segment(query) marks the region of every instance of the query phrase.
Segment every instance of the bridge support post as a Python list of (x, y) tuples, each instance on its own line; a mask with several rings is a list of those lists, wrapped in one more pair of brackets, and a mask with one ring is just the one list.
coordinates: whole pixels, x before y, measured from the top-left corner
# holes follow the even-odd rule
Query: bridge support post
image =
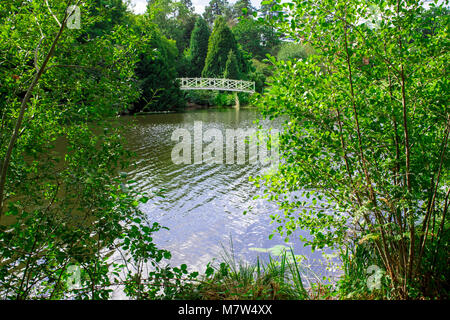
[(240, 104), (238, 94), (238, 92), (234, 92), (235, 100), (235, 108), (238, 109), (240, 108)]

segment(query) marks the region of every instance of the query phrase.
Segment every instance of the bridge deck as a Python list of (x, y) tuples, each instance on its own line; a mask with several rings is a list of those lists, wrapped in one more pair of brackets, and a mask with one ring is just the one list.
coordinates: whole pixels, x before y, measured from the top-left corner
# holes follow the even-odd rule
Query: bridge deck
[(253, 93), (255, 92), (255, 83), (251, 81), (238, 80), (218, 78), (180, 78), (176, 79), (179, 80), (181, 85), (180, 90), (212, 90), (233, 91)]

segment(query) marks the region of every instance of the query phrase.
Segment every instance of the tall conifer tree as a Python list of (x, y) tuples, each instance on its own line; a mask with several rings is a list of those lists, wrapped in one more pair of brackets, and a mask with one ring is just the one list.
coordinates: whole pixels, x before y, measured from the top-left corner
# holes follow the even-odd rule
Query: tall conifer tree
[(226, 61), (227, 61), (229, 51), (238, 52), (237, 43), (234, 36), (223, 17), (218, 17), (214, 23), (214, 27), (208, 43), (208, 50), (203, 71), (202, 72), (202, 77), (222, 77), (225, 70)]
[(223, 76), (224, 78), (231, 79), (239, 79), (240, 75), (239, 69), (235, 53), (231, 50), (230, 49), (228, 56), (225, 66), (225, 70)]
[(203, 70), (208, 49), (208, 42), (210, 34), (206, 21), (203, 18), (199, 17), (196, 22), (190, 38), (190, 48), (189, 59), (191, 67), (191, 76), (200, 77)]

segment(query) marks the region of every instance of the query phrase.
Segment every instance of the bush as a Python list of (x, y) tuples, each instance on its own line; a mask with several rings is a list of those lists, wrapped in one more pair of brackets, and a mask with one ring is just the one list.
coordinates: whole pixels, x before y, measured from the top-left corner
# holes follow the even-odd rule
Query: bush
[(217, 92), (217, 93), (214, 99), (214, 105), (217, 106), (223, 107), (226, 106), (234, 106), (235, 104), (235, 99), (234, 94)]
[(214, 91), (204, 90), (189, 90), (185, 95), (185, 99), (189, 102), (200, 105), (204, 105), (209, 106), (214, 105), (214, 101), (216, 94)]
[(292, 42), (286, 42), (281, 45), (281, 46), (277, 54), (277, 60), (281, 61), (282, 60), (292, 60), (305, 59), (314, 52), (313, 51), (313, 50), (310, 46), (296, 43)]

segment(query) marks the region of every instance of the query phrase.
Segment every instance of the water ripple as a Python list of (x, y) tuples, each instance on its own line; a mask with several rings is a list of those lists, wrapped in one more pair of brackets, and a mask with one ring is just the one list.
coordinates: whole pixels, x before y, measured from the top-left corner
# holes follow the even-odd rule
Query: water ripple
[[(221, 244), (227, 245), (232, 237), (234, 250), (237, 256), (248, 261), (254, 259), (257, 253), (251, 248), (265, 248), (284, 243), (282, 238), (276, 235), (272, 241), (268, 237), (276, 226), (271, 223), (270, 215), (277, 212), (276, 205), (265, 200), (252, 198), (258, 191), (248, 180), (250, 175), (254, 176), (260, 173), (263, 168), (258, 164), (231, 165), (223, 164), (205, 164), (175, 165), (171, 159), (171, 151), (176, 142), (170, 140), (173, 131), (178, 128), (184, 128), (193, 133), (194, 121), (202, 121), (203, 131), (214, 128), (224, 133), (226, 129), (246, 128), (257, 127), (253, 123), (257, 118), (257, 112), (250, 110), (229, 110), (224, 112), (215, 111), (141, 116), (132, 118), (136, 125), (127, 135), (131, 150), (137, 155), (129, 174), (130, 179), (136, 181), (136, 187), (142, 192), (153, 192), (163, 189), (164, 198), (156, 197), (139, 207), (152, 219), (169, 228), (170, 231), (163, 230), (154, 236), (157, 244), (172, 252), (173, 264), (185, 263), (195, 269), (202, 270), (211, 259), (219, 257), (222, 249)], [(292, 241), (296, 254), (312, 255), (309, 249), (305, 249), (299, 241)], [(262, 121), (264, 126), (280, 127), (281, 123)], [(299, 230), (299, 234), (306, 236), (307, 232)], [(247, 215), (242, 213), (252, 207)], [(123, 121), (131, 121), (125, 117)]]

